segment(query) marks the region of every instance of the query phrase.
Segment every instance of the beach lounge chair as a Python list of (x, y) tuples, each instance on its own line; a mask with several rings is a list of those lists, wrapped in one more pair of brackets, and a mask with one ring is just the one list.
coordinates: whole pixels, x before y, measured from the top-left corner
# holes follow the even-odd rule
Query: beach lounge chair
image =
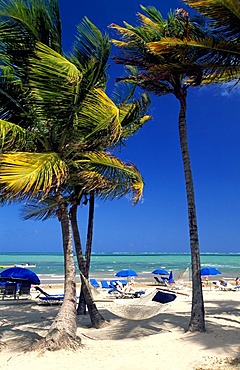
[(30, 294), (31, 284), (21, 284), (18, 292), (19, 297), (24, 296), (30, 296)]
[(156, 276), (154, 276), (155, 282), (160, 285), (167, 286), (167, 280), (169, 279), (165, 278), (160, 277), (160, 279)]
[(63, 302), (64, 298), (64, 294), (57, 294), (55, 295), (39, 296), (39, 304), (50, 305), (57, 304), (61, 304)]
[(42, 296), (40, 295), (35, 298), (38, 298), (39, 300), (39, 304), (51, 305), (54, 304), (60, 304), (63, 302), (64, 298), (64, 294), (58, 294), (52, 295), (48, 293), (38, 286), (35, 286), (35, 289), (40, 292), (41, 295), (42, 293)]
[(145, 291), (128, 291), (123, 288), (121, 291), (118, 287), (118, 286), (111, 284), (110, 285), (111, 287), (108, 293), (113, 295), (116, 298), (126, 299), (127, 298), (138, 298), (143, 294), (145, 294)]
[(105, 280), (101, 280), (101, 287), (104, 289), (109, 289), (110, 287), (109, 283)]
[(96, 279), (92, 278), (89, 280), (91, 285), (95, 288), (99, 288), (100, 286)]
[(6, 282), (4, 288), (2, 296), (3, 301), (5, 297), (10, 297), (16, 299), (17, 285), (18, 284), (14, 283)]
[(110, 294), (116, 298), (121, 298), (123, 294), (123, 290), (121, 290), (116, 286), (114, 281), (111, 281), (109, 285), (110, 287), (109, 292), (108, 290), (108, 294)]

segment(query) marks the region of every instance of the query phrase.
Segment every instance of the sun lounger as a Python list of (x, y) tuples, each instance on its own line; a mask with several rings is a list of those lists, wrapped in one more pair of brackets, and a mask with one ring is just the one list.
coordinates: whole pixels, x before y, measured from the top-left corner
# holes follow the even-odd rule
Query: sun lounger
[(5, 284), (4, 282), (2, 293), (2, 300), (3, 300), (7, 297), (16, 299), (17, 288), (17, 284), (15, 283), (6, 282)]
[(89, 280), (91, 285), (95, 288), (99, 288), (100, 286), (96, 279), (92, 278)]
[(154, 276), (155, 282), (160, 285), (167, 286), (167, 280), (169, 279), (165, 278), (162, 278), (161, 276), (160, 280), (157, 276)]
[(145, 291), (125, 291), (125, 289), (121, 290), (117, 289), (119, 288), (112, 284), (110, 284), (111, 288), (108, 292), (108, 293), (112, 295), (116, 298), (126, 299), (127, 298), (138, 298), (143, 294), (145, 294)]
[(109, 289), (110, 287), (109, 283), (105, 280), (101, 280), (101, 287), (104, 289)]
[(54, 304), (61, 304), (63, 302), (64, 298), (64, 294), (55, 294), (57, 295), (40, 296), (37, 298), (41, 301), (38, 302), (41, 304), (53, 305)]
[(21, 283), (18, 291), (18, 295), (19, 297), (26, 296), (30, 296), (30, 294), (31, 284), (27, 284), (23, 283), (22, 285)]

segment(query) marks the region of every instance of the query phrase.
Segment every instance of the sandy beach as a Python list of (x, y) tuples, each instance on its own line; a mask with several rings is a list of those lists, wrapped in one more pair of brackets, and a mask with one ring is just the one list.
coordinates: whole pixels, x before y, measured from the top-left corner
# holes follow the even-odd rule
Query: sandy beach
[[(98, 307), (109, 324), (103, 329), (93, 329), (88, 316), (78, 317), (78, 335), (82, 341), (83, 347), (76, 352), (69, 351), (47, 352), (42, 353), (28, 352), (30, 345), (45, 335), (60, 306), (42, 306), (35, 303), (7, 305), (7, 302), (0, 305), (0, 325), (1, 329), (0, 344), (0, 369), (14, 369), (18, 368), (39, 370), (44, 368), (45, 370), (56, 369), (60, 370), (65, 369), (73, 370), (81, 368), (88, 370), (99, 369), (124, 370), (130, 368), (134, 370), (152, 369), (150, 370), (221, 369), (240, 369), (240, 291), (225, 291), (211, 290), (206, 286), (204, 294), (207, 333), (186, 333), (190, 317), (191, 305), (191, 291), (188, 287), (180, 292), (189, 293), (189, 296), (179, 295), (166, 311), (149, 319), (136, 321), (124, 319), (110, 313), (98, 303)], [(46, 286), (46, 290), (51, 293), (55, 293), (61, 287), (51, 286)]]

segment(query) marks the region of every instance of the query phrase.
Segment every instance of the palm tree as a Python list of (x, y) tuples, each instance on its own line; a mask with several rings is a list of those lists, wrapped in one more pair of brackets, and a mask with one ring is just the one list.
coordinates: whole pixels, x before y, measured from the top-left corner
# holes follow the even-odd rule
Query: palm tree
[(173, 94), (177, 99), (180, 105), (178, 121), (178, 129), (184, 170), (188, 209), (188, 219), (190, 239), (191, 258), (192, 270), (192, 291), (193, 289), (191, 317), (188, 329), (190, 331), (205, 331), (204, 307), (200, 271), (200, 254), (196, 211), (193, 180), (188, 146), (186, 117), (187, 105), (187, 92), (189, 87), (198, 85), (201, 83), (204, 73), (204, 68), (199, 61), (207, 54), (205, 50), (183, 47), (181, 50), (172, 48), (168, 40), (184, 44), (185, 40), (191, 40), (196, 43), (207, 38), (208, 36), (204, 29), (195, 22), (192, 22), (187, 12), (182, 9), (169, 13), (165, 21), (162, 16), (154, 7), (142, 8), (148, 16), (138, 13), (140, 21), (140, 26), (136, 27), (126, 23), (124, 28), (114, 24), (109, 27), (116, 30), (122, 37), (122, 41), (113, 40), (114, 44), (124, 50), (120, 56), (114, 57), (117, 63), (128, 65), (135, 67), (135, 71), (132, 75), (118, 80), (135, 83), (142, 88), (159, 96), (169, 94)]
[[(32, 1), (30, 9), (27, 2), (1, 2), (5, 7), (0, 14), (8, 17), (0, 31), (2, 58), (7, 66), (3, 66), (2, 83), (7, 89), (1, 93), (5, 103), (1, 113), (4, 120), (0, 120), (2, 153), (0, 157), (1, 174), (0, 178), (1, 190), (1, 197), (7, 201), (37, 198), (39, 202), (50, 197), (57, 206), (57, 214), (62, 226), (65, 271), (64, 302), (45, 339), (37, 345), (53, 349), (74, 347), (80, 343), (76, 337), (76, 290), (70, 221), (68, 209), (72, 195), (78, 186), (89, 194), (102, 182), (102, 189), (106, 189), (107, 167), (113, 168), (116, 161), (118, 173), (122, 172), (121, 180), (129, 185), (122, 191), (122, 195), (132, 190), (137, 200), (141, 197), (143, 185), (142, 177), (134, 166), (125, 164), (105, 152), (106, 147), (116, 144), (124, 131), (119, 118), (123, 121), (132, 109), (124, 107), (120, 109), (110, 100), (100, 87), (104, 80), (100, 78), (91, 85), (89, 76), (96, 78), (94, 71), (98, 63), (83, 66), (75, 54), (69, 59), (62, 55), (60, 45), (60, 37), (54, 37), (50, 31), (47, 37), (54, 49), (39, 41), (38, 27), (41, 22), (33, 23), (34, 16), (39, 15), (39, 19), (51, 19), (52, 30), (60, 29), (56, 1), (49, 2), (49, 9), (44, 2)], [(112, 186), (108, 193), (113, 195), (121, 187), (112, 181)], [(21, 38), (16, 45), (14, 36), (16, 27)], [(99, 65), (97, 71), (106, 67), (103, 62), (101, 69)], [(14, 91), (14, 86), (18, 86), (18, 92)], [(148, 118), (142, 117), (143, 122)]]

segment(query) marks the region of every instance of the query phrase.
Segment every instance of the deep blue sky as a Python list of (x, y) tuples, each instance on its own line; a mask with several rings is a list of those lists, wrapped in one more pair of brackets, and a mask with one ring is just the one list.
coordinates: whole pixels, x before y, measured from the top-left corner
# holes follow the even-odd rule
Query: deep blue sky
[[(145, 182), (144, 198), (139, 204), (133, 207), (128, 199), (101, 202), (97, 200), (95, 223), (93, 252), (123, 251), (136, 252), (189, 252), (189, 244), (186, 197), (177, 126), (179, 104), (173, 96), (158, 98), (152, 97), (150, 113), (154, 118), (139, 133), (128, 141), (128, 145), (119, 155), (122, 159), (135, 163), (143, 175)], [(194, 182), (199, 231), (200, 246), (201, 252), (240, 252), (240, 190), (240, 158), (239, 91), (228, 93), (226, 86), (222, 87), (215, 87), (188, 90), (188, 112), (187, 116), (189, 144)], [(107, 26), (112, 23), (122, 24), (123, 20), (136, 25), (136, 13), (141, 10), (139, 4), (156, 6), (164, 15), (169, 9), (183, 6), (180, 1), (166, 0), (149, 0), (140, 2), (136, 0), (100, 0), (85, 1), (73, 0), (61, 0), (60, 4), (63, 27), (63, 45), (66, 52), (70, 51), (77, 25), (85, 15), (102, 31), (109, 32), (112, 37), (116, 36)], [(57, 220), (41, 221), (22, 221), (19, 216), (19, 208), (15, 206), (0, 208), (0, 251), (62, 252), (60, 226)], [(111, 64), (109, 71), (109, 93), (115, 77), (123, 73), (122, 67)], [(85, 230), (86, 206), (80, 210), (79, 218), (83, 233)]]

